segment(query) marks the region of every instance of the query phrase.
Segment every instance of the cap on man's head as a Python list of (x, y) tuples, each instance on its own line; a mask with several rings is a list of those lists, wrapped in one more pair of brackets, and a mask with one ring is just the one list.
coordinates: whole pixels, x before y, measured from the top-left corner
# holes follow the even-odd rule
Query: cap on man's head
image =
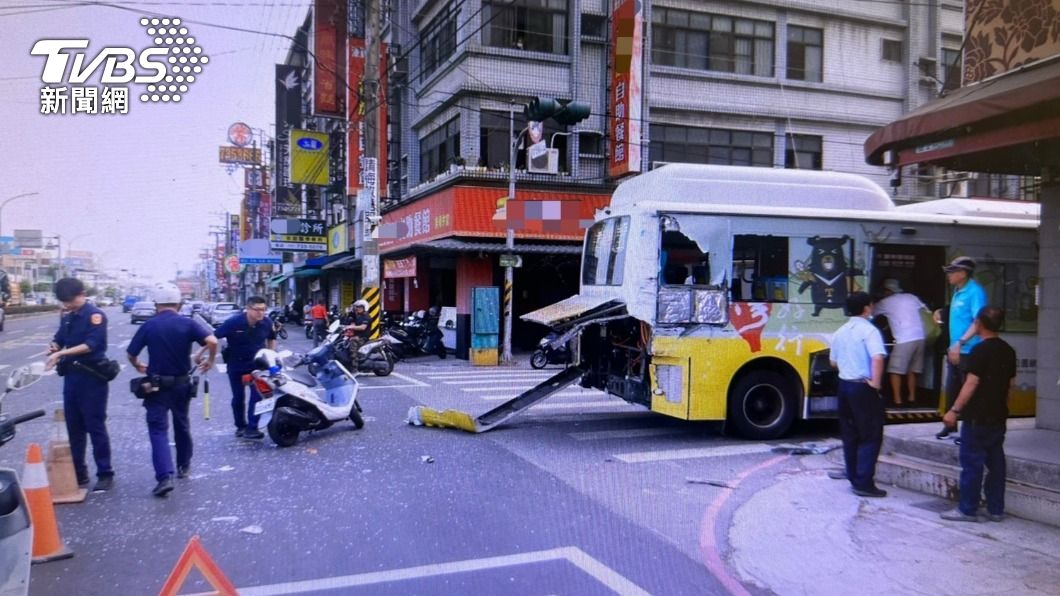
[(944, 273), (950, 273), (963, 270), (969, 273), (969, 274), (975, 271), (976, 263), (971, 257), (957, 257), (948, 265), (943, 267)]
[(898, 280), (893, 278), (889, 278), (884, 280), (883, 287), (887, 290), (894, 293), (900, 293), (903, 291)]

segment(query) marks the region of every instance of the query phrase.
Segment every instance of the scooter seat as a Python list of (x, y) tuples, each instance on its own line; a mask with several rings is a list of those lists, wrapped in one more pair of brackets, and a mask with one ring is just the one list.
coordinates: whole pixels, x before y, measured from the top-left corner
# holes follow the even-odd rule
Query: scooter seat
[(296, 369), (288, 373), (289, 377), (293, 380), (309, 387), (314, 387), (318, 385), (316, 378), (303, 369)]

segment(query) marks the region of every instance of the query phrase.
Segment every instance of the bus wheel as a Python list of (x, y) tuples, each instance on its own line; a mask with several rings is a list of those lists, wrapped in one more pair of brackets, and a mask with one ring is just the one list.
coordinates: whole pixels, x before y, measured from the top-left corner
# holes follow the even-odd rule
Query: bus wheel
[(791, 384), (784, 375), (773, 371), (760, 370), (744, 374), (733, 387), (730, 394), (728, 418), (735, 426), (740, 435), (750, 439), (775, 439), (785, 434), (789, 429), (795, 416), (796, 401), (791, 394)]

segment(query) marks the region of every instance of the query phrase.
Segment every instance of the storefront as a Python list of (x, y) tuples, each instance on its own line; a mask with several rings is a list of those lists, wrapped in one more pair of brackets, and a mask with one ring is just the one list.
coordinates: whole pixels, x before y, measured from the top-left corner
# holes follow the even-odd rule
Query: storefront
[[(379, 241), (383, 272), (384, 311), (406, 313), (435, 306), (455, 311), (455, 347), (458, 357), (466, 358), (470, 339), (471, 288), (487, 286), (503, 287), (504, 270), (499, 264), (499, 255), (510, 253), (522, 257), (522, 266), (515, 270), (513, 285), (513, 348), (529, 349), (547, 330), (539, 326), (520, 322), (518, 316), (575, 294), (578, 290), (578, 270), (584, 226), (591, 222), (596, 211), (609, 203), (610, 195), (532, 190), (519, 190), (517, 203), (505, 204), (506, 188), (457, 185), (389, 212), (383, 216)], [(514, 247), (510, 252), (505, 247), (507, 213), (518, 214)]]

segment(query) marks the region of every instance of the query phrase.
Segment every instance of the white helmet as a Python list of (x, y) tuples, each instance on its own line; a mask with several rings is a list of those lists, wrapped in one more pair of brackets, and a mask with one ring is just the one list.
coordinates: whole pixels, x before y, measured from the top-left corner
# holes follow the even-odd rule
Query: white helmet
[(368, 309), (368, 302), (365, 300), (361, 299), (354, 302), (353, 304), (353, 308), (360, 307), (366, 310)]
[(155, 303), (160, 304), (172, 304), (179, 305), (182, 299), (180, 290), (173, 284), (158, 284), (153, 292), (153, 298)]

